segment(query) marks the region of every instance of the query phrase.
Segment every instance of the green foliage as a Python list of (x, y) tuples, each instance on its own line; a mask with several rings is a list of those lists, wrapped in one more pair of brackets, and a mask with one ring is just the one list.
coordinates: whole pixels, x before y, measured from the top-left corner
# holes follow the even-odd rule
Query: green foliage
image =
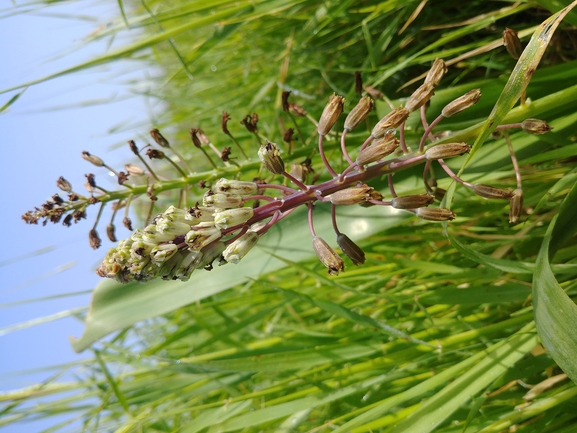
[[(539, 27), (545, 16), (532, 3), (508, 4), (497, 10), (495, 2), (473, 2), (457, 7), (451, 1), (420, 2), (283, 0), (243, 2), (209, 1), (121, 5), (116, 23), (96, 38), (115, 35), (128, 26), (143, 29), (143, 38), (126, 47), (58, 75), (151, 50), (150, 60), (164, 68), (156, 90), (168, 107), (164, 116), (154, 122), (198, 172), (190, 183), (231, 175), (250, 180), (259, 173), (255, 138), (235, 124), (254, 110), (260, 115), (259, 132), (278, 144), (294, 120), (281, 111), (281, 91), (292, 90), (291, 99), (317, 118), (330, 94), (335, 91), (354, 104), (354, 71), (361, 71), (366, 85), (376, 86), (397, 105), (412, 92), (436, 56), (451, 65), (427, 113), (434, 117), (446, 103), (470, 89), (480, 87), (484, 95), (477, 106), (440, 124), (455, 133), (450, 140), (477, 143), (468, 161), (456, 160), (449, 164), (467, 180), (514, 188), (515, 179), (504, 138), (488, 137), (497, 124), (518, 122), (530, 117), (543, 118), (556, 129), (548, 135), (509, 134), (521, 166), (527, 211), (519, 225), (508, 225), (508, 203), (481, 199), (437, 172), (439, 186), (447, 189), (458, 218), (444, 227), (373, 208), (352, 208), (338, 218), (343, 232), (356, 236), (368, 260), (334, 278), (312, 256), (305, 212), (297, 212), (270, 231), (241, 264), (194, 274), (189, 283), (155, 281), (145, 285), (104, 282), (96, 288), (83, 337), (72, 343), (78, 351), (94, 346), (95, 357), (73, 383), (50, 382), (0, 395), (4, 405), (0, 425), (66, 412), (82, 421), (87, 431), (164, 431), (203, 432), (229, 431), (448, 432), (501, 431), (515, 425), (522, 432), (570, 431), (576, 420), (577, 382), (576, 307), (575, 191), (576, 59), (563, 45), (572, 33), (562, 25)], [(219, 129), (222, 110), (232, 113), (229, 128), (251, 158), (248, 162), (233, 152), (236, 164), (213, 171), (189, 144), (188, 129), (200, 126), (218, 147), (232, 145)], [(320, 167), (311, 121), (296, 119), (305, 140), (283, 154), (290, 163), (313, 155), (313, 167)], [(504, 27), (513, 27), (523, 37), (536, 35), (517, 66), (500, 45)], [(395, 174), (395, 187), (404, 193), (423, 192), (420, 167)], [(332, 240), (329, 210), (320, 203), (314, 214), (318, 234)], [(344, 168), (336, 139), (325, 146), (335, 167)], [(418, 119), (409, 118), (408, 141), (416, 147)], [(383, 101), (370, 119), (371, 126), (389, 109)], [(351, 148), (362, 143), (367, 133), (351, 134)], [(531, 103), (513, 108), (525, 88)], [(531, 82), (526, 72), (543, 59)], [(34, 402), (36, 406), (20, 406), (21, 401)]]

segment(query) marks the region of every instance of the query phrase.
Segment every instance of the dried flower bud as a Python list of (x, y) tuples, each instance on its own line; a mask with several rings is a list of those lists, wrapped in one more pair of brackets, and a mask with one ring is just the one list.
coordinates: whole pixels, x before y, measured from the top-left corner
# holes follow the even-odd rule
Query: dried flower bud
[(231, 118), (229, 114), (225, 111), (222, 112), (221, 127), (222, 131), (227, 135), (231, 135), (228, 129), (227, 124), (228, 122)]
[(345, 255), (352, 261), (355, 266), (365, 263), (365, 254), (362, 249), (343, 233), (337, 233), (337, 243)]
[(246, 115), (245, 117), (240, 123), (244, 125), (249, 132), (254, 134), (258, 133), (258, 131), (257, 124), (259, 119), (257, 114), (253, 113), (252, 115)]
[(521, 124), (523, 131), (530, 134), (538, 134), (536, 135), (544, 134), (554, 129), (543, 120), (535, 119), (530, 118), (523, 121)]
[(120, 171), (118, 174), (117, 179), (118, 177), (118, 184), (121, 185), (128, 181), (129, 177), (127, 173)]
[(323, 239), (318, 236), (314, 236), (312, 242), (313, 240), (313, 248), (317, 256), (323, 265), (327, 267), (329, 275), (338, 275), (339, 271), (344, 270), (344, 263), (340, 257)]
[(98, 232), (94, 229), (93, 229), (89, 231), (89, 242), (90, 246), (94, 249), (98, 249), (101, 245), (101, 240), (98, 235)]
[(276, 144), (269, 142), (265, 144), (260, 146), (258, 153), (259, 158), (264, 165), (267, 170), (274, 174), (282, 174), (285, 170), (284, 163), (280, 156), (280, 152)]
[(481, 92), (480, 89), (473, 89), (462, 96), (454, 100), (445, 106), (442, 111), (442, 115), (447, 118), (452, 116), (476, 104), (479, 100), (481, 96)]
[(448, 209), (444, 208), (434, 208), (425, 207), (421, 208), (417, 208), (414, 213), (419, 217), (426, 220), (431, 221), (441, 221), (452, 220), (457, 216), (454, 212)]
[(318, 133), (323, 136), (328, 134), (337, 121), (340, 114), (342, 113), (345, 101), (344, 98), (333, 93), (330, 97), (329, 100), (322, 113), (318, 123)]
[(73, 216), (72, 214), (68, 214), (64, 219), (62, 224), (67, 227), (70, 227)]
[(413, 209), (425, 207), (434, 202), (434, 196), (429, 194), (420, 194), (416, 195), (410, 195), (406, 196), (394, 197), (391, 202), (392, 207), (399, 209)]
[(104, 161), (100, 158), (94, 155), (93, 155), (86, 151), (82, 151), (82, 158), (89, 162), (98, 167), (100, 167), (104, 166)]
[(139, 150), (137, 146), (133, 140), (129, 140), (128, 143), (131, 150), (136, 156), (137, 154), (138, 156)]
[(210, 190), (204, 194), (203, 199), (203, 206), (212, 206), (216, 208), (223, 209), (229, 209), (239, 207), (242, 203), (242, 197), (238, 195), (234, 194), (225, 193), (215, 193)]
[(482, 197), (489, 199), (503, 199), (507, 200), (511, 199), (513, 194), (511, 191), (483, 184), (474, 184), (472, 189), (474, 193)]
[(61, 176), (56, 182), (57, 187), (63, 191), (68, 192), (70, 192), (72, 189), (72, 185), (66, 179)]
[(191, 128), (190, 131), (191, 139), (195, 147), (200, 148), (201, 148), (202, 144), (200, 139), (198, 135), (200, 130), (200, 129)]
[(132, 164), (125, 164), (125, 168), (128, 174), (134, 176), (139, 176), (144, 175), (145, 172), (144, 169), (136, 165)]
[(124, 217), (123, 219), (123, 223), (124, 227), (131, 231), (133, 230), (131, 219), (128, 217)]
[(159, 150), (155, 149), (148, 149), (146, 153), (147, 156), (151, 159), (164, 159), (166, 155), (165, 154), (165, 153)]
[(374, 101), (370, 97), (366, 96), (361, 98), (355, 107), (351, 111), (347, 116), (344, 123), (344, 129), (351, 130), (353, 129), (366, 119), (368, 115), (374, 108)]
[(283, 141), (286, 143), (291, 143), (293, 140), (294, 132), (295, 132), (294, 128), (288, 128), (285, 132), (283, 136)]
[(522, 52), (521, 42), (516, 31), (512, 30), (513, 29), (506, 28), (503, 34), (503, 41), (507, 51), (511, 56), (514, 60), (519, 59)]
[(223, 162), (227, 162), (230, 160), (230, 156), (232, 153), (231, 147), (224, 147), (222, 151), (221, 152), (220, 158)]
[(447, 71), (447, 67), (445, 63), (442, 59), (436, 58), (431, 68), (427, 74), (425, 78), (424, 83), (428, 83), (433, 85), (435, 88), (438, 84)]
[(384, 96), (382, 92), (375, 88), (371, 86), (367, 85), (368, 86), (363, 86), (363, 89), (374, 99), (382, 99)]
[(425, 83), (418, 88), (417, 88), (409, 98), (405, 106), (405, 107), (410, 113), (418, 109), (429, 101), (432, 96), (433, 96), (435, 87), (432, 83)]
[(523, 207), (523, 190), (519, 188), (514, 190), (510, 199), (510, 203), (509, 222), (512, 224), (518, 224), (519, 220)]
[(244, 234), (234, 241), (223, 251), (222, 255), (225, 261), (229, 263), (238, 264), (241, 259), (256, 245), (259, 239), (258, 234), (254, 231), (249, 230)]
[(370, 193), (373, 189), (367, 185), (361, 185), (363, 186), (349, 188), (338, 191), (326, 197), (335, 205), (354, 205), (359, 204), (371, 198)]
[(392, 153), (398, 147), (400, 142), (399, 139), (392, 134), (386, 134), (375, 140), (371, 145), (360, 151), (356, 159), (357, 165), (361, 166), (381, 160)]
[(108, 224), (106, 229), (108, 238), (111, 242), (117, 242), (117, 240), (115, 234), (115, 228), (114, 224), (110, 223), (111, 224)]
[(291, 102), (289, 102), (289, 107), (291, 112), (300, 117), (304, 117), (307, 115), (307, 111), (301, 106)]
[(210, 223), (201, 223), (191, 229), (185, 236), (184, 240), (191, 250), (198, 250), (208, 245), (222, 237), (221, 230)]
[(360, 71), (355, 71), (354, 75), (355, 81), (355, 93), (360, 96), (362, 94), (363, 86), (362, 76)]
[(169, 143), (164, 136), (160, 133), (158, 129), (154, 128), (156, 129), (151, 130), (150, 133), (151, 137), (153, 138), (156, 143), (162, 147), (168, 148), (170, 147)]
[(375, 126), (372, 131), (372, 137), (379, 138), (388, 133), (389, 130), (398, 128), (402, 123), (406, 121), (410, 113), (407, 109), (402, 107), (398, 107), (393, 110), (381, 119)]
[(249, 207), (244, 207), (242, 208), (230, 209), (215, 213), (214, 220), (215, 226), (221, 229), (225, 229), (239, 225), (244, 223), (248, 221), (254, 214), (254, 210)]
[(471, 147), (465, 143), (447, 143), (437, 145), (426, 150), (425, 154), (425, 158), (429, 160), (443, 159), (448, 158), (459, 156), (469, 151)]
[(282, 106), (283, 111), (287, 113), (289, 112), (289, 103), (288, 99), (291, 93), (290, 91), (283, 91), (281, 96)]
[(222, 178), (216, 182), (212, 189), (216, 193), (235, 194), (244, 197), (250, 196), (256, 194), (258, 191), (258, 186), (255, 182), (232, 180)]

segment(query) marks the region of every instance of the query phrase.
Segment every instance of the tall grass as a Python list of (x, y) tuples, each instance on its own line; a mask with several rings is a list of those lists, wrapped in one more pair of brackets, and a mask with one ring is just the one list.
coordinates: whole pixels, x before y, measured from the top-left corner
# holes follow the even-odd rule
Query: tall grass
[[(526, 211), (519, 225), (508, 224), (508, 203), (481, 199), (435, 170), (439, 186), (448, 190), (457, 219), (447, 225), (427, 223), (376, 209), (357, 208), (342, 214), (341, 230), (355, 235), (367, 256), (367, 262), (332, 278), (312, 254), (305, 213), (296, 213), (273, 229), (241, 264), (194, 275), (188, 283), (154, 282), (121, 286), (107, 281), (96, 288), (83, 337), (72, 343), (77, 350), (92, 350), (95, 358), (79, 367), (77, 380), (63, 383), (56, 380), (1, 395), (3, 403), (1, 425), (65, 413), (81, 421), (86, 431), (200, 431), (475, 432), (479, 431), (570, 432), (576, 423), (576, 310), (575, 187), (576, 94), (574, 29), (564, 22), (553, 35), (537, 27), (553, 13), (533, 3), (470, 2), (464, 7), (448, 1), (352, 1), (282, 0), (243, 2), (216, 1), (124, 4), (115, 23), (97, 39), (140, 27), (145, 36), (130, 45), (61, 74), (130, 56), (149, 55), (164, 71), (154, 94), (166, 104), (166, 112), (153, 122), (197, 172), (187, 182), (237, 175), (248, 180), (259, 174), (256, 139), (238, 124), (248, 113), (258, 112), (260, 134), (280, 144), (284, 131), (296, 122), (281, 109), (281, 91), (292, 90), (291, 98), (316, 120), (332, 91), (347, 97), (349, 111), (356, 100), (354, 73), (360, 70), (365, 84), (378, 88), (395, 107), (413, 92), (436, 57), (451, 65), (428, 110), (431, 121), (445, 104), (471, 88), (482, 88), (483, 99), (472, 109), (441, 123), (456, 139), (476, 144), (470, 158), (450, 164), (468, 181), (515, 188), (515, 178), (504, 137), (489, 137), (491, 118), (508, 124), (532, 117), (544, 118), (555, 130), (547, 135), (509, 134), (521, 166)], [(519, 68), (503, 48), (500, 36), (507, 26), (518, 31), (525, 45), (536, 31), (549, 46), (534, 76)], [(213, 170), (187, 136), (190, 127), (201, 127), (218, 147), (232, 146), (233, 163)], [(313, 167), (324, 177), (314, 138), (315, 125), (305, 117), (296, 119), (302, 138), (283, 153), (287, 163), (313, 157)], [(395, 174), (397, 193), (422, 192), (419, 168)], [(247, 161), (220, 130), (222, 110), (231, 113), (229, 128), (249, 156)], [(332, 240), (330, 214), (320, 205), (314, 214), (317, 232)], [(518, 65), (528, 68), (540, 59), (545, 47), (536, 38)], [(336, 140), (327, 142), (327, 153), (335, 167), (345, 167)], [(418, 119), (410, 119), (407, 137), (414, 147), (419, 130)], [(383, 99), (369, 122), (370, 126), (390, 109)], [(510, 109), (529, 80), (526, 104)], [(174, 195), (159, 194), (158, 211), (176, 199)], [(360, 133), (350, 135), (351, 150), (366, 138)], [(190, 203), (202, 196), (199, 187)]]

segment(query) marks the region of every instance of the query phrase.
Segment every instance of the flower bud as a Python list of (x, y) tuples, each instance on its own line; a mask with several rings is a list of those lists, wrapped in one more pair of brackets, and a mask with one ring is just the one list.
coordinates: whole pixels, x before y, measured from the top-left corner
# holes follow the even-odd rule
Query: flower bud
[(114, 224), (110, 223), (111, 224), (108, 224), (106, 229), (107, 231), (107, 235), (110, 241), (113, 242), (117, 242), (117, 240), (115, 234), (115, 228)]
[(195, 147), (200, 148), (201, 148), (202, 144), (202, 143), (199, 136), (199, 132), (203, 132), (199, 129), (195, 128), (191, 128), (190, 131), (191, 139)]
[(201, 223), (191, 229), (185, 236), (184, 240), (191, 250), (198, 250), (204, 247), (221, 238), (222, 236), (220, 229), (208, 223)]
[(433, 85), (435, 88), (438, 84), (447, 71), (447, 67), (445, 63), (442, 59), (436, 58), (423, 83), (428, 83)]
[(144, 169), (136, 165), (132, 164), (125, 164), (125, 168), (128, 174), (134, 176), (140, 176), (145, 174)]
[(164, 261), (160, 263), (152, 262), (155, 265), (160, 267), (156, 272), (157, 276), (161, 277), (164, 280), (174, 280), (178, 279), (178, 274), (180, 267), (185, 255), (177, 251), (169, 257)]
[(101, 240), (99, 236), (97, 231), (95, 229), (91, 229), (89, 232), (89, 242), (90, 246), (94, 249), (98, 249), (101, 245)]
[(203, 206), (213, 206), (220, 209), (229, 209), (239, 207), (242, 203), (242, 197), (235, 194), (231, 194), (215, 193), (210, 190), (204, 194), (203, 199)]
[(442, 111), (442, 115), (447, 118), (452, 116), (476, 104), (479, 100), (481, 96), (481, 92), (480, 89), (473, 89), (462, 96), (454, 100), (445, 106)]
[(154, 128), (156, 129), (151, 130), (150, 133), (151, 137), (153, 138), (156, 143), (162, 147), (168, 148), (170, 147), (169, 143), (164, 136), (160, 133), (158, 129)]
[(94, 155), (93, 155), (86, 151), (82, 151), (82, 158), (89, 162), (98, 167), (100, 167), (104, 166), (104, 161), (100, 158)]
[(222, 241), (217, 241), (210, 244), (202, 249), (202, 255), (199, 262), (197, 266), (198, 269), (203, 268), (208, 270), (212, 269), (212, 263), (216, 258), (220, 256), (227, 246)]
[(429, 101), (432, 96), (433, 96), (435, 87), (432, 83), (425, 83), (418, 88), (417, 88), (409, 98), (405, 106), (405, 107), (410, 113), (418, 109)]
[(155, 149), (149, 149), (146, 151), (146, 155), (151, 159), (163, 159), (166, 157), (165, 153), (159, 150)]
[(178, 230), (173, 231), (168, 228), (165, 230), (160, 231), (155, 224), (150, 224), (143, 230), (142, 239), (143, 241), (155, 244), (158, 244), (164, 242), (168, 242), (174, 240), (175, 236), (183, 234)]
[(254, 182), (243, 181), (235, 180), (229, 180), (222, 177), (219, 181), (218, 180), (212, 189), (215, 193), (235, 194), (244, 197), (256, 194), (258, 191), (258, 185)]
[(434, 196), (427, 194), (419, 194), (417, 195), (413, 195), (394, 197), (391, 202), (392, 207), (399, 209), (412, 209), (425, 207), (434, 202)]
[(381, 119), (375, 126), (372, 131), (371, 135), (376, 138), (380, 138), (385, 135), (389, 135), (389, 130), (397, 128), (407, 119), (410, 113), (407, 109), (402, 107), (398, 107), (393, 110)]
[(165, 262), (171, 258), (178, 251), (178, 247), (174, 244), (163, 244), (155, 246), (151, 251), (150, 256), (151, 260), (158, 265)]
[(537, 119), (531, 119), (531, 118), (523, 121), (521, 124), (523, 131), (530, 134), (538, 134), (536, 135), (544, 134), (554, 129), (545, 122), (545, 121)]
[(514, 60), (519, 59), (522, 52), (521, 42), (516, 31), (512, 30), (513, 29), (506, 28), (503, 34), (503, 39), (504, 45), (507, 51), (511, 56)]
[(323, 239), (318, 236), (313, 236), (313, 248), (317, 256), (323, 265), (327, 267), (329, 275), (338, 275), (339, 271), (344, 270), (344, 263), (340, 257)]
[(191, 225), (185, 222), (178, 221), (174, 221), (168, 218), (161, 218), (156, 221), (156, 227), (157, 233), (159, 233), (172, 236), (173, 237), (185, 235), (191, 229)]
[(238, 264), (241, 259), (257, 244), (259, 237), (257, 233), (249, 230), (244, 234), (234, 241), (229, 245), (227, 247), (222, 254), (225, 261), (229, 263)]
[(360, 99), (360, 100), (347, 116), (344, 123), (344, 129), (352, 130), (367, 118), (368, 114), (374, 109), (374, 101), (370, 97), (366, 96)]
[(510, 199), (510, 203), (509, 222), (516, 225), (519, 221), (523, 206), (523, 190), (519, 188), (514, 190)]
[(444, 208), (432, 208), (425, 207), (421, 208), (417, 208), (414, 213), (419, 217), (425, 220), (438, 222), (441, 221), (452, 220), (457, 216), (454, 212), (448, 209)]
[(187, 212), (189, 214), (192, 221), (205, 222), (212, 222), (214, 219), (214, 214), (217, 209), (213, 207), (199, 206), (198, 203), (195, 206), (188, 209)]
[(265, 145), (261, 145), (258, 154), (259, 158), (264, 165), (267, 170), (274, 174), (282, 174), (285, 170), (284, 162), (280, 156), (280, 152), (275, 143), (267, 142)]
[(349, 188), (338, 191), (326, 197), (335, 205), (355, 205), (363, 202), (371, 198), (370, 193), (373, 188), (366, 185), (361, 185), (363, 186)]
[(337, 121), (338, 117), (342, 113), (345, 100), (344, 98), (333, 93), (323, 111), (318, 123), (318, 133), (323, 136), (328, 134)]
[(367, 85), (362, 87), (373, 99), (382, 99), (384, 96), (382, 92), (372, 86)]
[(57, 187), (63, 191), (68, 192), (69, 192), (72, 190), (72, 186), (64, 177), (60, 176), (58, 180), (56, 182)]
[(483, 184), (474, 184), (472, 189), (474, 193), (482, 197), (489, 199), (503, 199), (507, 200), (511, 199), (513, 194), (511, 191)]
[(345, 255), (357, 266), (365, 263), (365, 254), (362, 249), (343, 233), (338, 233), (337, 238), (337, 243)]
[(381, 160), (392, 153), (399, 145), (399, 139), (392, 134), (386, 134), (375, 140), (371, 145), (360, 151), (356, 159), (357, 165), (361, 166)]
[(230, 209), (215, 213), (214, 218), (215, 226), (221, 229), (225, 229), (239, 225), (244, 223), (250, 219), (254, 214), (254, 210), (249, 207), (244, 207), (242, 208)]
[(196, 251), (191, 251), (184, 255), (184, 257), (179, 267), (178, 272), (178, 278), (182, 281), (187, 281), (190, 277), (194, 270), (198, 268), (200, 263), (202, 259), (203, 252), (194, 250)]
[(447, 143), (437, 145), (426, 150), (425, 154), (425, 158), (429, 160), (443, 159), (448, 158), (459, 156), (469, 151), (471, 147), (465, 143)]

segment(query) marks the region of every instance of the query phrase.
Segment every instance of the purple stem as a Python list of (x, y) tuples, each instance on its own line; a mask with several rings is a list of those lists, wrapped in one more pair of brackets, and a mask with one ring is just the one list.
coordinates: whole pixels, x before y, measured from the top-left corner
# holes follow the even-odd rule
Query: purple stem
[(461, 179), (447, 166), (443, 159), (439, 159), (437, 160), (441, 166), (449, 176), (459, 183), (467, 187), (472, 189), (474, 185)]
[(419, 144), (419, 152), (423, 152), (426, 139), (436, 125), (444, 118), (442, 114), (441, 114), (430, 124), (423, 134)]
[(354, 164), (354, 163), (350, 157), (346, 149), (346, 145), (345, 141), (347, 132), (349, 130), (345, 129), (344, 129), (342, 134), (341, 137), (341, 149), (343, 154), (350, 165)]
[(319, 152), (325, 166), (333, 178), (337, 177), (337, 173), (334, 171), (326, 157), (323, 147), (323, 142), (324, 136), (319, 134), (319, 140), (318, 142)]

